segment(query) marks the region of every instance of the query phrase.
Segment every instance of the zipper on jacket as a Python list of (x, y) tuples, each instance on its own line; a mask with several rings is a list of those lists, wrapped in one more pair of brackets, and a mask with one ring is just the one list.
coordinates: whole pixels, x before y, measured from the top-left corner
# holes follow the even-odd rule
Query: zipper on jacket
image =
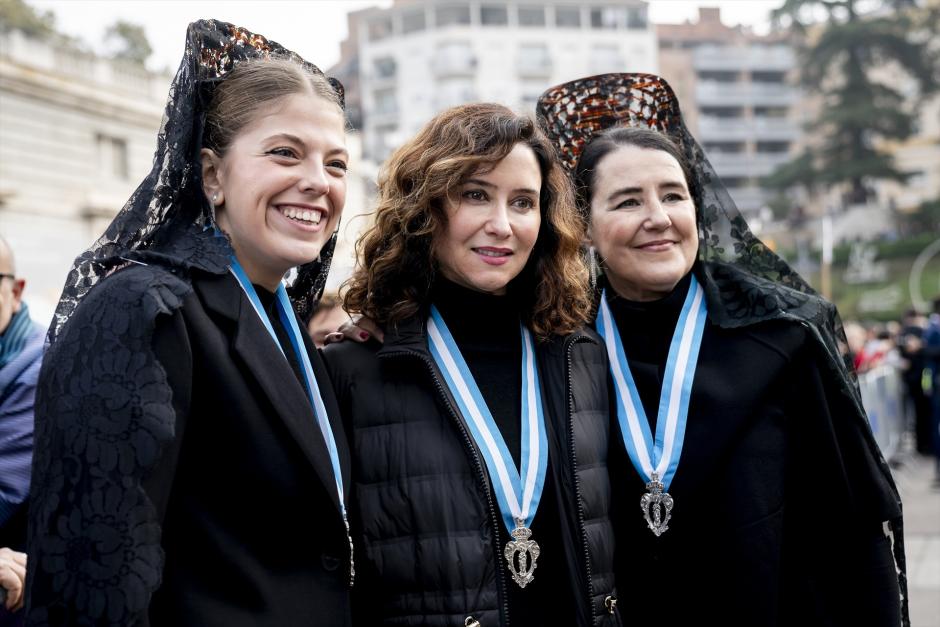
[(596, 624), (597, 619), (593, 601), (594, 592), (591, 569), (589, 549), (585, 525), (585, 519), (577, 470), (577, 464), (574, 437), (574, 429), (573, 422), (574, 406), (572, 378), (571, 374), (572, 366), (572, 350), (575, 344), (585, 342), (595, 343), (590, 338), (580, 335), (568, 341), (566, 348), (567, 363), (566, 368), (566, 384), (568, 400), (568, 417), (569, 453), (571, 457), (571, 467), (579, 524), (579, 533), (581, 537), (587, 586), (590, 617), (591, 624)]
[(431, 359), (419, 353), (410, 351), (387, 352), (382, 357), (392, 357), (409, 356), (424, 362), (442, 400), (449, 411), (463, 437), (465, 444), (470, 451), (485, 491), (490, 519), (496, 536), (494, 541), (496, 564), (496, 575), (501, 599), (502, 621), (504, 626), (508, 627), (509, 621), (508, 594), (501, 564), (501, 553), (499, 545), (500, 532), (499, 523), (487, 477), (478, 454), (467, 431), (456, 410), (448, 398), (443, 385), (436, 373), (435, 367)]

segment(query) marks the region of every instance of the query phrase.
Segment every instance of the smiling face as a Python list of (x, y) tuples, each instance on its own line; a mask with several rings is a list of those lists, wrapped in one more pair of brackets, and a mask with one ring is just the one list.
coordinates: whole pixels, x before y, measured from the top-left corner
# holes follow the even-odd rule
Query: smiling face
[(477, 171), (461, 185), (454, 201), (445, 200), (446, 228), (434, 239), (434, 253), (443, 276), (456, 283), (475, 290), (495, 294), (505, 294), (507, 284), (523, 270), (536, 243), (541, 223), (539, 198), (542, 181), (538, 162), (533, 149), (519, 142), (493, 169)]
[(691, 269), (697, 255), (698, 239), (694, 203), (681, 167), (674, 157), (664, 151), (628, 145), (619, 147), (600, 159), (594, 175), (590, 209), (591, 221), (588, 233), (601, 258), (608, 280), (617, 293), (626, 298), (637, 301), (653, 300), (666, 296)]
[(237, 258), (251, 280), (273, 291), (289, 268), (315, 260), (337, 226), (345, 200), (348, 154), (345, 148), (344, 117), (337, 106), (310, 92), (288, 96), (259, 111), (234, 139), (222, 158), (210, 149), (202, 149), (204, 191), (215, 206), (217, 224), (231, 239)]

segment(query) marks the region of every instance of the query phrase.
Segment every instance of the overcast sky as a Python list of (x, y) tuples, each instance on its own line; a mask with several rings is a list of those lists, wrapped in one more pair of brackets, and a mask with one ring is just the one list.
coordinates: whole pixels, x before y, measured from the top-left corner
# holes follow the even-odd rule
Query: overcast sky
[[(323, 68), (332, 66), (339, 58), (339, 44), (347, 34), (346, 12), (372, 6), (390, 6), (389, 0), (80, 0), (26, 0), (29, 4), (41, 10), (52, 10), (56, 15), (59, 29), (79, 37), (98, 49), (96, 42), (100, 41), (107, 26), (119, 19), (144, 25), (154, 52), (148, 65), (156, 69), (167, 67), (175, 71), (182, 54), (185, 30), (188, 23), (201, 18), (214, 18), (238, 24), (274, 40)], [(782, 0), (653, 0), (649, 2), (651, 20), (655, 23), (676, 23), (695, 18), (698, 6), (720, 6), (724, 21), (728, 25), (744, 24), (753, 26), (758, 32), (766, 31), (769, 11), (782, 4)]]

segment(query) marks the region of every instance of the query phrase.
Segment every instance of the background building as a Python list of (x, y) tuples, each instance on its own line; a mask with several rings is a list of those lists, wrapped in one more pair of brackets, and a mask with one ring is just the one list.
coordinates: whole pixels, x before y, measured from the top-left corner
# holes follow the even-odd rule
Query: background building
[(533, 112), (536, 99), (548, 86), (592, 74), (616, 71), (657, 72), (656, 33), (647, 19), (647, 4), (639, 0), (597, 0), (592, 2), (524, 0), (397, 0), (391, 8), (363, 10), (349, 14), (349, 39), (343, 44), (341, 60), (332, 71), (351, 86), (347, 95), (355, 122), (362, 124), (364, 157), (379, 162), (441, 109), (467, 102), (493, 100), (522, 111)]
[(754, 215), (770, 201), (770, 194), (761, 187), (760, 179), (790, 159), (800, 138), (802, 121), (797, 106), (799, 91), (795, 85), (796, 55), (791, 45), (780, 35), (758, 36), (743, 28), (723, 25), (719, 8), (699, 8), (699, 21), (682, 24), (661, 24), (657, 26), (660, 73), (676, 90), (689, 128), (700, 143), (739, 208), (747, 213), (756, 227), (762, 216)]
[(170, 76), (152, 73), (137, 65), (99, 58), (66, 45), (28, 37), (15, 29), (0, 36), (0, 230), (15, 248), (19, 266), (29, 269), (28, 299), (37, 319), (50, 319), (72, 260), (94, 241), (150, 169)]

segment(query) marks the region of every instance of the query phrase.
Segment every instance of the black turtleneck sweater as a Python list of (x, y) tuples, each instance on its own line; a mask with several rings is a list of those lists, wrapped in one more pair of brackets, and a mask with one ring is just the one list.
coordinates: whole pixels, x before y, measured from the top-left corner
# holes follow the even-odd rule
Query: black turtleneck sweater
[[(472, 374), (518, 468), (521, 448), (522, 344), (519, 307), (512, 295), (499, 296), (480, 292), (463, 287), (445, 279), (439, 279), (433, 287), (432, 297)], [(533, 582), (522, 590), (505, 571), (510, 620), (513, 624), (531, 626), (571, 624), (574, 616), (574, 604), (565, 570), (557, 500), (552, 479), (552, 459), (550, 458), (541, 500), (531, 527), (533, 540), (539, 543), (542, 552), (538, 560)], [(502, 524), (499, 530), (501, 548), (512, 539)], [(498, 568), (507, 569), (507, 562), (501, 558)]]
[(606, 291), (608, 304), (618, 329), (631, 372), (637, 385), (641, 401), (652, 431), (655, 433), (656, 422), (665, 367), (674, 331), (690, 285), (692, 274), (687, 274), (670, 294), (660, 300), (641, 302), (631, 301), (621, 297), (609, 286)]

